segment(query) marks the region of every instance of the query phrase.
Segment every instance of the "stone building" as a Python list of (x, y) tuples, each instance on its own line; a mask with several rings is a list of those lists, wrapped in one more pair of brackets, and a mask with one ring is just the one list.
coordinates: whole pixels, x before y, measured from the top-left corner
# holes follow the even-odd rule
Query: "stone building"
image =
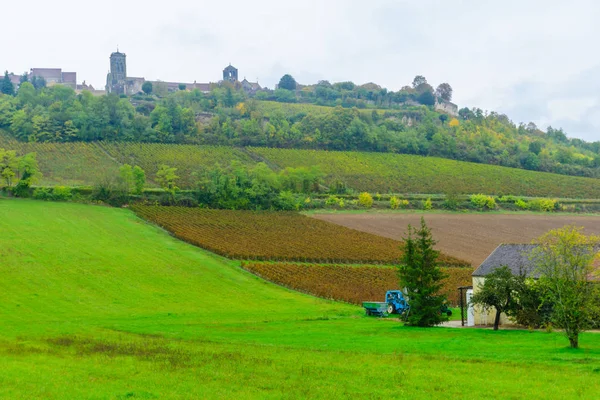
[(76, 89), (77, 85), (77, 76), (76, 72), (64, 72), (59, 68), (31, 68), (29, 75), (30, 82), (34, 77), (38, 78), (43, 78), (46, 82), (47, 86), (51, 86), (56, 84), (60, 84), (66, 86)]
[[(41, 78), (45, 80), (47, 86), (52, 86), (58, 84), (70, 87), (75, 90), (77, 89), (77, 72), (64, 72), (59, 68), (31, 68), (29, 73), (27, 74), (28, 80), (30, 83), (35, 76), (36, 80)], [(17, 91), (20, 85), (21, 75), (10, 73), (9, 78), (15, 89)]]
[[(147, 80), (142, 77), (131, 77), (127, 76), (126, 54), (122, 53), (117, 50), (117, 52), (112, 53), (110, 57), (110, 70), (107, 75), (106, 92), (109, 93), (132, 95), (142, 92), (142, 86)], [(147, 81), (153, 84), (153, 88), (155, 89), (164, 87), (168, 92), (172, 92), (180, 90), (181, 85), (185, 86), (185, 90), (192, 90), (197, 89), (203, 92), (210, 92), (210, 83), (197, 83), (195, 80), (194, 83), (172, 82), (157, 81)]]
[(243, 90), (247, 92), (248, 93), (255, 93), (260, 90), (262, 90), (262, 88), (258, 82), (249, 82), (245, 77), (244, 79), (241, 83)]
[(238, 81), (238, 69), (229, 64), (223, 71), (223, 81), (227, 81), (234, 82)]

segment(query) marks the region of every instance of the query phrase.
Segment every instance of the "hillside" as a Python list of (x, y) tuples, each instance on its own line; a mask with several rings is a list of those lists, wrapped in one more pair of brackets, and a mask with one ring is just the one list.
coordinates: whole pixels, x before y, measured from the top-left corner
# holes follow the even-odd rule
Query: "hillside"
[[(467, 392), (474, 397), (549, 397), (559, 392), (566, 398), (577, 397), (592, 398), (600, 389), (596, 376), (599, 362), (600, 338), (594, 334), (583, 334), (580, 341), (586, 352), (566, 352), (560, 333), (408, 328), (394, 321), (365, 318), (358, 307), (334, 303), (295, 293), (262, 281), (230, 262), (171, 238), (161, 230), (142, 221), (128, 210), (66, 203), (49, 203), (21, 200), (0, 200), (0, 354), (0, 397), (15, 399), (114, 398), (231, 398), (396, 398), (402, 395), (417, 399), (457, 397)], [(517, 386), (513, 385), (516, 374), (524, 380)], [(381, 385), (382, 370), (390, 382)], [(478, 374), (471, 373), (476, 362)]]
[(0, 134), (0, 148), (16, 150), (20, 154), (36, 151), (43, 178), (40, 185), (95, 185), (108, 176), (116, 176), (120, 164), (127, 163), (143, 167), (151, 184), (160, 165), (165, 164), (178, 168), (179, 186), (183, 188), (193, 188), (196, 182), (195, 172), (213, 168), (215, 164), (228, 165), (235, 161), (247, 165), (262, 161), (278, 171), (287, 167), (306, 167), (317, 166), (325, 175), (325, 184), (331, 186), (340, 181), (352, 190), (385, 193), (424, 193), (428, 194), (453, 192), (465, 194), (483, 193), (487, 194), (574, 198), (600, 198), (600, 179), (576, 177), (449, 160), (442, 158), (367, 152), (339, 152), (262, 148), (234, 148), (226, 146), (213, 146), (100, 142), (80, 143), (25, 143), (16, 141), (8, 136)]
[[(193, 144), (349, 151), (362, 151), (421, 155), (570, 175), (600, 177), (600, 142), (591, 143), (568, 137), (562, 130), (549, 127), (545, 132), (533, 124), (514, 124), (508, 116), (475, 108), (452, 111), (452, 115), (436, 110), (433, 93), (427, 102), (419, 101), (414, 90), (403, 89), (396, 93), (380, 88), (360, 88), (352, 84), (328, 87), (322, 83), (295, 91), (280, 89), (271, 95), (263, 91), (250, 96), (240, 88), (227, 84), (215, 85), (209, 93), (195, 91), (180, 91), (159, 96), (139, 94), (125, 99), (114, 95), (94, 97), (87, 91), (77, 96), (72, 89), (58, 85), (52, 87), (36, 89), (26, 82), (15, 96), (0, 95), (0, 127), (17, 139), (26, 142), (84, 142), (103, 141)], [(338, 98), (321, 97), (333, 90)], [(428, 84), (424, 83), (426, 90), (432, 90)]]

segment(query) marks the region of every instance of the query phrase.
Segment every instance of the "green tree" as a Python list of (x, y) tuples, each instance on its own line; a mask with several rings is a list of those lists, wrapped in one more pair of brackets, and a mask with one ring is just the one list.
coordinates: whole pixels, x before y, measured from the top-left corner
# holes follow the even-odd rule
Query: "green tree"
[(180, 189), (176, 186), (176, 182), (179, 178), (176, 174), (177, 168), (169, 166), (162, 164), (156, 174), (156, 182), (167, 192), (171, 194), (174, 199), (175, 193)]
[(432, 106), (435, 104), (435, 97), (432, 92), (428, 91), (423, 91), (417, 98), (417, 102), (418, 102), (423, 105)]
[(138, 195), (142, 195), (146, 182), (146, 176), (144, 171), (141, 167), (137, 166), (136, 165), (133, 169), (134, 189), (135, 187), (134, 193)]
[(436, 91), (436, 93), (435, 91), (436, 96), (446, 101), (451, 101), (452, 97), (453, 90), (451, 86), (447, 83), (443, 83), (437, 86)]
[(129, 193), (134, 189), (135, 183), (132, 166), (128, 164), (123, 164), (119, 169), (119, 175), (124, 192)]
[(427, 84), (427, 81), (425, 77), (420, 75), (417, 75), (413, 80), (412, 85), (414, 89), (424, 84)]
[(563, 330), (572, 348), (579, 348), (579, 334), (592, 326), (592, 317), (598, 306), (595, 302), (594, 284), (589, 282), (595, 272), (593, 265), (595, 259), (599, 257), (600, 236), (587, 236), (582, 233), (582, 229), (570, 225), (559, 229), (552, 230), (533, 242), (538, 245), (532, 252), (531, 257), (540, 275), (540, 283), (546, 288), (547, 298), (553, 305), (552, 320), (555, 325)]
[(8, 71), (5, 71), (4, 77), (0, 83), (0, 93), (2, 93), (8, 95), (14, 95), (15, 91), (14, 87), (11, 81), (9, 76)]
[(409, 299), (410, 311), (407, 318), (407, 323), (411, 325), (426, 327), (437, 325), (447, 320), (447, 316), (441, 314), (441, 309), (446, 300), (445, 296), (439, 294), (442, 287), (442, 282), (447, 276), (440, 270), (437, 260), (440, 253), (432, 248), (436, 243), (433, 239), (430, 229), (426, 225), (424, 218), (421, 218), (421, 225), (418, 230), (409, 225), (407, 235), (404, 239), (402, 259), (398, 269), (400, 281), (400, 287), (404, 288)]
[(297, 87), (297, 83), (294, 78), (290, 75), (289, 74), (285, 74), (280, 80), (278, 86), (279, 89), (284, 89), (294, 91)]
[(41, 172), (40, 172), (36, 157), (36, 153), (29, 153), (17, 159), (18, 161), (18, 170), (20, 178), (13, 191), (17, 197), (29, 197), (29, 188), (39, 180), (42, 176)]
[(45, 78), (41, 77), (33, 76), (31, 82), (37, 91), (38, 90), (46, 87), (47, 85)]
[(508, 267), (504, 266), (496, 269), (485, 278), (484, 284), (479, 286), (476, 291), (471, 300), (472, 304), (481, 306), (486, 311), (494, 307), (496, 313), (494, 323), (494, 330), (498, 330), (501, 314), (504, 313), (510, 315), (514, 314), (518, 308), (518, 294), (517, 292), (520, 287), (519, 277), (515, 276)]
[(153, 90), (153, 87), (152, 82), (147, 81), (143, 83), (142, 87), (142, 91), (147, 95), (148, 95), (152, 94)]
[(186, 90), (187, 86), (183, 83), (180, 83), (178, 86), (179, 90), (182, 91)]
[(14, 179), (18, 170), (19, 160), (16, 155), (16, 151), (7, 150), (0, 148), (0, 177), (4, 182), (4, 187), (11, 187)]

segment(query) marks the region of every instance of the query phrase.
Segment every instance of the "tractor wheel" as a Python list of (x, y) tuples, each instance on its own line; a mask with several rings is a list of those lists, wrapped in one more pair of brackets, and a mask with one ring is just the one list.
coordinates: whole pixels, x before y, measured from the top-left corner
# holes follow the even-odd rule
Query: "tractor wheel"
[(387, 313), (389, 314), (393, 314), (394, 310), (394, 309), (392, 305), (388, 305), (387, 309)]

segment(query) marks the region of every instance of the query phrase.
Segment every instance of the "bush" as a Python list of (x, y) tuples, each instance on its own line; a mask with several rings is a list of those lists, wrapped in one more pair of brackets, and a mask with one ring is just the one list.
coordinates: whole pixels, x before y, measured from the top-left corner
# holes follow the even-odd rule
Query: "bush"
[(493, 197), (491, 196), (487, 196), (483, 194), (478, 194), (474, 195), (470, 195), (470, 201), (472, 205), (479, 209), (487, 209), (492, 210), (496, 208), (496, 203)]
[(334, 195), (329, 195), (331, 196), (328, 196), (325, 202), (326, 207), (327, 206), (331, 206), (335, 207), (336, 206), (340, 208), (344, 208), (345, 204), (344, 199), (338, 197)]
[(56, 201), (66, 201), (71, 199), (72, 195), (71, 188), (64, 186), (57, 186), (53, 188), (52, 193), (52, 199)]
[(523, 210), (527, 210), (529, 209), (529, 205), (528, 203), (521, 199), (517, 199), (515, 202), (515, 204), (519, 209)]
[(422, 206), (424, 210), (431, 210), (433, 207), (432, 203), (431, 198), (429, 198), (423, 202)]
[(536, 200), (531, 200), (529, 203), (529, 209), (535, 211), (549, 212), (555, 210), (555, 209), (557, 205), (557, 201), (556, 200), (546, 199), (534, 199)]
[(362, 192), (364, 193), (360, 193), (358, 200), (358, 204), (363, 207), (366, 208), (371, 208), (373, 204), (373, 197), (367, 192)]
[(47, 201), (52, 199), (52, 194), (50, 189), (39, 187), (41, 188), (36, 188), (33, 193), (33, 198), (37, 200), (43, 200)]
[(390, 208), (396, 210), (394, 209), (398, 209), (400, 206), (401, 201), (396, 196), (392, 196), (390, 199)]

